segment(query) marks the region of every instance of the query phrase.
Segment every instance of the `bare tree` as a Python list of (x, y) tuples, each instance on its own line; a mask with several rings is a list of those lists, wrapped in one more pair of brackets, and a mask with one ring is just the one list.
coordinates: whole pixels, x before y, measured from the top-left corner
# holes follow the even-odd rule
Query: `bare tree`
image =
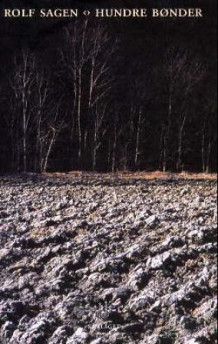
[(14, 92), (14, 96), (16, 100), (16, 107), (12, 110), (19, 115), (19, 119), (21, 115), (22, 121), (22, 133), (21, 137), (22, 145), (22, 154), (23, 166), (22, 168), (23, 172), (27, 172), (27, 139), (29, 127), (30, 127), (31, 117), (33, 113), (32, 108), (32, 100), (33, 92), (35, 81), (35, 60), (34, 56), (28, 49), (24, 48), (20, 55), (15, 56), (14, 61), (14, 74), (11, 81), (11, 85)]
[(57, 88), (57, 86), (50, 73), (43, 68), (38, 64), (36, 74), (36, 78), (33, 109), (34, 109), (34, 130), (36, 134), (35, 137), (35, 152), (32, 154), (35, 154), (35, 171), (45, 172), (47, 170), (49, 158), (58, 136), (63, 128), (64, 129), (66, 124), (65, 111), (63, 96)]
[(105, 117), (106, 116), (107, 106), (108, 105), (104, 105), (102, 109), (100, 110), (98, 106), (96, 104), (95, 111), (96, 109), (95, 114), (94, 131), (93, 150), (92, 169), (95, 170), (96, 168), (97, 159), (97, 155), (98, 151), (102, 144), (102, 140), (107, 132), (109, 127), (106, 125), (103, 126)]
[(209, 99), (206, 99), (206, 105), (205, 103), (203, 122), (201, 130), (201, 146), (202, 168), (202, 172), (206, 173), (210, 173), (211, 155), (212, 149), (215, 144), (217, 140), (217, 132), (216, 127), (217, 129), (216, 116), (216, 104), (213, 102), (207, 100)]
[(44, 133), (45, 133), (43, 137), (41, 138), (42, 142), (42, 151), (41, 155), (40, 166), (41, 172), (45, 172), (47, 171), (49, 158), (55, 143), (62, 129), (64, 129), (66, 125), (65, 121), (65, 117), (60, 116), (60, 104), (55, 104), (51, 111), (51, 115), (49, 119), (47, 119), (47, 121)]
[[(45, 50), (39, 52), (37, 47), (19, 49), (18, 45), (8, 60), (1, 65), (0, 94), (0, 162), (2, 171), (10, 170), (18, 172), (25, 171), (41, 172), (56, 169), (67, 170), (72, 169), (99, 170), (104, 171), (156, 169), (181, 171), (185, 169), (190, 170), (215, 171), (216, 140), (214, 94), (215, 86), (213, 55), (201, 54), (197, 46), (176, 41), (169, 35), (167, 50), (165, 38), (158, 41), (158, 47), (147, 38), (148, 45), (141, 46), (145, 39), (140, 36), (127, 47), (126, 43), (130, 41), (123, 29), (118, 32), (106, 21), (83, 18), (66, 23), (56, 35), (60, 38), (55, 45), (49, 43)], [(134, 50), (134, 58), (131, 57)]]
[(169, 160), (173, 155), (172, 144), (173, 136), (175, 136), (175, 131), (177, 131), (177, 146), (176, 153), (177, 157), (175, 166), (177, 170), (181, 170), (183, 167), (183, 142), (185, 126), (188, 118), (190, 115), (190, 111), (189, 111), (192, 93), (195, 87), (202, 79), (204, 75), (204, 69), (201, 63), (186, 50), (182, 49), (178, 49), (174, 46), (168, 49), (164, 58), (163, 71), (165, 87), (165, 91), (167, 99), (167, 113), (162, 123), (161, 146), (161, 153), (160, 155), (162, 160), (161, 165), (164, 172), (168, 169)]
[[(132, 160), (125, 164), (131, 166), (136, 170), (139, 166), (141, 154), (145, 152), (144, 137), (142, 134), (145, 133), (146, 115), (146, 110), (148, 99), (148, 91), (149, 80), (147, 71), (140, 74), (133, 70), (130, 77), (131, 83), (130, 83), (128, 92), (129, 96), (128, 113), (126, 121), (125, 129), (128, 133), (129, 138), (130, 139), (126, 138), (126, 145), (125, 150), (126, 156), (125, 161)], [(130, 153), (132, 150), (132, 158)]]
[(17, 149), (17, 164), (18, 168), (22, 157), (22, 171), (26, 172), (30, 169), (36, 172), (41, 172), (47, 169), (49, 157), (57, 137), (63, 127), (65, 118), (61, 114), (60, 108), (62, 99), (54, 94), (55, 87), (51, 80), (49, 73), (46, 73), (44, 68), (39, 64), (35, 55), (29, 49), (25, 48), (20, 53), (16, 55), (14, 59), (14, 71), (10, 80), (12, 92), (12, 97), (10, 106), (11, 114), (10, 118), (11, 124), (11, 135), (14, 136), (13, 145), (13, 149)]
[(191, 117), (190, 111), (192, 99), (192, 95), (194, 90), (198, 85), (203, 78), (205, 74), (205, 69), (203, 65), (195, 57), (191, 59), (187, 52), (184, 52), (183, 57), (183, 64), (181, 73), (182, 73), (181, 77), (181, 81), (179, 85), (178, 90), (182, 96), (182, 102), (179, 102), (180, 105), (178, 110), (178, 104), (177, 107), (177, 113), (178, 131), (177, 156), (176, 167), (177, 171), (183, 170), (183, 157), (182, 159), (183, 154), (184, 146), (183, 148), (185, 127), (187, 119)]
[[(70, 80), (72, 80), (74, 101), (73, 100), (72, 119), (73, 124), (75, 116), (77, 120), (78, 156), (81, 165), (82, 154), (87, 150), (87, 144), (89, 137), (93, 137), (93, 150), (92, 154), (93, 160), (93, 166), (96, 166), (96, 155), (99, 148), (100, 140), (99, 134), (103, 119), (106, 115), (103, 109), (107, 108), (105, 100), (112, 86), (113, 78), (111, 71), (111, 58), (115, 50), (115, 45), (111, 38), (105, 30), (100, 24), (92, 24), (87, 20), (81, 23), (77, 22), (69, 25), (66, 31), (66, 44), (65, 48), (61, 53), (61, 61), (65, 71), (67, 69)], [(73, 126), (71, 132), (71, 137), (73, 142)], [(87, 114), (89, 118), (85, 118), (82, 112)], [(91, 133), (93, 129), (94, 134)], [(98, 111), (102, 112), (99, 114)], [(103, 118), (102, 113), (104, 113)]]
[[(78, 149), (78, 157), (81, 161), (82, 153), (82, 139), (81, 114), (83, 103), (83, 76), (86, 63), (90, 60), (91, 56), (91, 42), (90, 38), (87, 33), (88, 27), (88, 20), (85, 20), (83, 23), (76, 21), (68, 26), (66, 30), (65, 41), (66, 42), (65, 49), (61, 53), (61, 63), (65, 68), (68, 72), (69, 77), (72, 81), (74, 97), (72, 113), (72, 124), (74, 115), (76, 115), (77, 121)], [(71, 131), (71, 139), (73, 136), (73, 125)]]

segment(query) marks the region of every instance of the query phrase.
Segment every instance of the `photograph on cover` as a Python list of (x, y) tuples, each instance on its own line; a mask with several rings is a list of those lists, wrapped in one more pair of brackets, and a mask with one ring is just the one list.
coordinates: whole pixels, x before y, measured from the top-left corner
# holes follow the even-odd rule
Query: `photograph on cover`
[(83, 1), (61, 0), (3, 0), (0, 4), (0, 344), (216, 344), (217, 330), (217, 121), (216, 115), (217, 11), (216, 0), (133, 0)]

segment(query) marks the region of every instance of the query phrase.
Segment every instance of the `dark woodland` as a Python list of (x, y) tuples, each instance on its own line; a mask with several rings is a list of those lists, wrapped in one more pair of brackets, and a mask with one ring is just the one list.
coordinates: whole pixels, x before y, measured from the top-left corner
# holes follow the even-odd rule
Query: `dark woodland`
[[(0, 18), (1, 31), (0, 36), (0, 172), (34, 172), (84, 170), (108, 172), (122, 170), (146, 170), (215, 172), (216, 168), (216, 147), (217, 143), (216, 122), (216, 1), (189, 1), (192, 6), (202, 7), (205, 13), (204, 18), (197, 19), (98, 19), (94, 18), (62, 20), (58, 19), (36, 20), (20, 19), (12, 21)], [(116, 7), (148, 7), (151, 2), (139, 1), (132, 5), (130, 1), (105, 2), (97, 1), (86, 6), (107, 6), (112, 5)], [(43, 1), (51, 6), (74, 7), (83, 5), (70, 1)], [(24, 7), (24, 1), (9, 1), (7, 6)], [(172, 1), (159, 1), (155, 5), (168, 7), (172, 6)], [(43, 2), (33, 1), (33, 6), (41, 6)], [(178, 1), (178, 5), (183, 6), (186, 1)], [(4, 1), (0, 6), (6, 6)]]

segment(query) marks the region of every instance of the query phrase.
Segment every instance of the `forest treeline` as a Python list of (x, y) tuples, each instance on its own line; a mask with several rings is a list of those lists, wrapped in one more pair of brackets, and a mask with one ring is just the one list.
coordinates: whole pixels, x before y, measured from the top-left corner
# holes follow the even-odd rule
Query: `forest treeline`
[(120, 32), (107, 23), (88, 20), (82, 21), (77, 20), (64, 26), (53, 40), (48, 37), (45, 41), (43, 50), (23, 44), (21, 48), (14, 51), (9, 62), (10, 67), (0, 81), (0, 136), (1, 146), (0, 151), (1, 171), (26, 172), (63, 171), (80, 169), (85, 170), (111, 171), (122, 170), (145, 170), (180, 171), (184, 170), (210, 172), (216, 170), (216, 96), (214, 60), (200, 53), (186, 36), (183, 40), (172, 39), (172, 34), (155, 37), (143, 31), (128, 36), (128, 32)]

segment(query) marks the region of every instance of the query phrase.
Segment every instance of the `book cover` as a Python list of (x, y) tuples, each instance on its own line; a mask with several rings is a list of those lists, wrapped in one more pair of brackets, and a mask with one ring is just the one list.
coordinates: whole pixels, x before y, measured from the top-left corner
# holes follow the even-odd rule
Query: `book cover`
[(0, 4), (0, 344), (216, 344), (217, 281), (216, 276), (216, 224), (217, 120), (216, 115), (217, 5), (215, 0), (133, 0), (84, 1), (56, 0), (3, 0)]

